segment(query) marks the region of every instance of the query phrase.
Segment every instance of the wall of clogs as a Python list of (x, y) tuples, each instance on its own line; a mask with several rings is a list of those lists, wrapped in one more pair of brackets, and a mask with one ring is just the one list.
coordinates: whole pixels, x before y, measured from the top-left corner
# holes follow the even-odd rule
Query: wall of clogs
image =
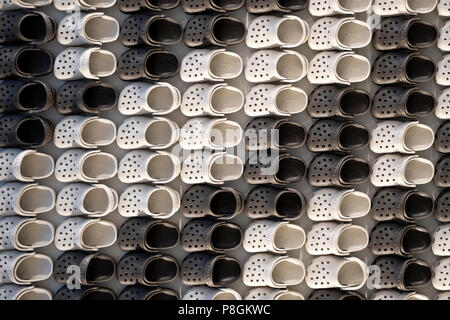
[(450, 1), (312, 0), (174, 0), (150, 1), (122, 0), (0, 0), (0, 300), (160, 299), (282, 299), (287, 300), (328, 299), (421, 300), (450, 298), (450, 191), (450, 157), (450, 77)]

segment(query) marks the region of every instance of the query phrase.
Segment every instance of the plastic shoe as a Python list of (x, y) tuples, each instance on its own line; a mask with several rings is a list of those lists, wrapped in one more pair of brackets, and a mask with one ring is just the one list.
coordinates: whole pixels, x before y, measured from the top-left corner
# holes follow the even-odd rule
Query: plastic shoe
[(437, 105), (435, 109), (435, 116), (440, 119), (446, 120), (450, 119), (450, 88), (442, 90), (440, 96), (439, 94)]
[(101, 78), (110, 76), (115, 73), (117, 61), (115, 56), (112, 52), (98, 48), (91, 48), (69, 47), (58, 54), (55, 60), (54, 73), (55, 77), (59, 80), (69, 80), (92, 79), (97, 80)]
[(370, 135), (369, 131), (365, 126), (351, 122), (344, 122), (324, 119), (316, 122), (309, 128), (308, 133), (307, 146), (310, 151), (315, 152), (327, 152), (332, 151), (345, 152), (349, 152), (365, 148), (369, 143)]
[(336, 154), (319, 154), (309, 164), (307, 177), (310, 185), (316, 187), (350, 187), (353, 185), (362, 184), (368, 180), (371, 172), (371, 167), (367, 160), (357, 158), (351, 154), (338, 155)]
[(4, 148), (7, 147), (27, 147), (36, 148), (44, 146), (51, 142), (53, 138), (53, 123), (43, 117), (27, 115), (2, 115), (0, 118), (0, 147)]
[(116, 3), (116, 0), (96, 0), (92, 1), (82, 0), (54, 0), (54, 5), (57, 10), (62, 11), (68, 12), (76, 10), (90, 10), (105, 9), (113, 7)]
[(329, 221), (334, 220), (346, 222), (350, 222), (354, 219), (366, 216), (369, 212), (371, 207), (371, 201), (367, 194), (351, 189), (341, 189), (323, 188), (314, 192), (308, 204), (307, 213), (309, 218), (314, 221)]
[(197, 82), (212, 81), (216, 82), (236, 78), (242, 73), (243, 67), (243, 63), (242, 59), (238, 54), (222, 49), (209, 50), (207, 49), (197, 49), (189, 52), (183, 59), (181, 65), (180, 76), (182, 81), (190, 83)]
[(223, 184), (224, 182), (237, 180), (242, 176), (244, 169), (243, 161), (239, 157), (221, 152), (206, 152), (202, 150), (196, 150), (191, 152), (189, 156), (183, 162), (180, 175), (183, 182), (187, 184), (198, 184), (202, 183), (219, 184)]
[(37, 11), (19, 12), (14, 11), (12, 12), (5, 12), (0, 14), (0, 18), (5, 25), (0, 32), (0, 44), (10, 44), (24, 42), (34, 45), (43, 44), (48, 42), (55, 38), (57, 25), (53, 18), (42, 12)]
[(150, 252), (152, 252), (169, 249), (177, 245), (180, 237), (180, 232), (177, 226), (169, 222), (147, 218), (129, 218), (120, 228), (118, 238), (118, 244), (121, 250), (125, 251), (144, 250)]
[(450, 17), (450, 1), (448, 0), (439, 0), (437, 7), (438, 15), (442, 17)]
[(246, 8), (249, 13), (256, 14), (268, 13), (273, 12), (277, 12), (288, 13), (302, 10), (306, 8), (308, 4), (308, 0), (246, 0)]
[(153, 84), (141, 82), (134, 82), (125, 87), (120, 93), (118, 107), (120, 113), (128, 116), (152, 114), (156, 116), (169, 114), (178, 108), (181, 102), (181, 93), (176, 87), (164, 82), (160, 82)]
[(222, 83), (217, 84), (194, 84), (187, 88), (182, 97), (181, 111), (184, 115), (189, 117), (204, 116), (213, 116), (222, 117), (239, 111), (244, 106), (245, 98), (244, 94), (239, 88)]
[(248, 217), (252, 219), (261, 219), (274, 218), (289, 221), (296, 220), (302, 216), (306, 210), (306, 198), (298, 191), (292, 188), (277, 188), (265, 185), (263, 186), (259, 186), (251, 190), (246, 197), (245, 208), (245, 212)]
[(27, 300), (53, 300), (52, 293), (46, 289), (40, 287), (16, 285), (12, 284), (6, 285), (0, 285), (0, 300), (20, 300), (18, 301)]
[(56, 248), (61, 251), (78, 250), (93, 251), (113, 245), (116, 241), (117, 237), (117, 232), (115, 224), (108, 221), (97, 219), (89, 219), (81, 217), (66, 218), (56, 229), (55, 244)]
[(382, 86), (375, 94), (373, 98), (372, 111), (373, 116), (378, 119), (382, 119), (403, 118), (412, 119), (425, 116), (431, 113), (434, 109), (436, 105), (436, 101), (432, 93), (429, 92), (416, 87)]
[(57, 40), (60, 44), (68, 46), (94, 45), (101, 46), (102, 44), (112, 42), (118, 39), (120, 27), (116, 19), (106, 15), (102, 12), (86, 13), (77, 13), (79, 12), (65, 16), (58, 24)]
[(11, 250), (28, 251), (47, 246), (53, 242), (54, 236), (54, 226), (50, 223), (44, 220), (37, 220), (33, 218), (15, 217), (6, 217), (0, 219), (0, 229), (3, 237), (0, 240), (0, 250)]
[(450, 256), (450, 245), (448, 242), (448, 235), (450, 231), (450, 224), (441, 224), (434, 230), (432, 242), (432, 250), (434, 254), (434, 255), (441, 256)]
[(279, 12), (288, 13), (292, 12), (299, 11), (306, 8), (308, 4), (308, 0), (246, 0), (246, 8), (249, 13), (256, 14), (266, 13), (273, 12)]
[(148, 287), (140, 285), (135, 285), (133, 286), (128, 286), (124, 288), (118, 297), (118, 300), (165, 300), (163, 301), (171, 300), (171, 301), (175, 300), (179, 300), (179, 296), (178, 293), (171, 289), (158, 287)]
[(15, 77), (26, 78), (30, 79), (36, 77), (47, 75), (51, 73), (53, 69), (53, 63), (54, 59), (52, 54), (48, 51), (43, 49), (30, 46), (4, 46), (0, 48), (0, 57), (1, 61), (0, 70), (0, 79)]
[(345, 224), (341, 224), (333, 222), (322, 222), (313, 225), (311, 230), (307, 233), (306, 250), (309, 254), (314, 256), (321, 255), (330, 255), (347, 256), (351, 254), (365, 249), (369, 242), (369, 236), (366, 229), (357, 225)]
[(172, 45), (181, 41), (183, 30), (179, 21), (171, 17), (164, 15), (152, 15), (135, 14), (128, 16), (122, 24), (121, 35), (121, 41), (124, 46), (133, 46), (146, 45), (155, 46)]
[(32, 114), (45, 111), (53, 106), (55, 98), (55, 92), (50, 86), (43, 82), (37, 80), (29, 81), (4, 80), (0, 85), (0, 112), (4, 114), (9, 113), (23, 113)]
[(28, 184), (17, 182), (8, 182), (10, 183), (5, 183), (0, 186), (0, 192), (2, 195), (3, 202), (0, 202), (0, 217), (16, 215), (26, 217), (33, 217), (39, 214), (51, 211), (55, 205), (55, 193), (53, 189), (46, 186), (42, 186), (37, 184)]
[(152, 182), (158, 184), (165, 184), (175, 179), (180, 174), (181, 166), (180, 161), (177, 157), (170, 153), (162, 151), (155, 152), (143, 150), (130, 151), (120, 160), (118, 174), (119, 180), (124, 183), (131, 183)]
[(434, 207), (434, 200), (432, 196), (427, 193), (414, 189), (405, 190), (396, 188), (384, 188), (377, 191), (372, 199), (371, 218), (377, 221), (386, 221), (397, 220), (407, 222), (412, 222), (427, 218), (433, 213)]
[(218, 300), (242, 300), (241, 295), (236, 291), (232, 289), (228, 288), (212, 288), (205, 286), (193, 286), (188, 289), (183, 296), (181, 300), (200, 300), (204, 301), (209, 300), (213, 301)]
[(116, 300), (116, 295), (111, 289), (102, 287), (94, 286), (89, 287), (87, 286), (83, 286), (79, 289), (68, 289), (67, 286), (62, 286), (54, 296), (52, 300), (73, 300), (96, 301), (103, 301)]
[(380, 222), (372, 230), (370, 236), (371, 240), (369, 246), (374, 255), (399, 255), (409, 257), (427, 250), (431, 244), (431, 234), (424, 228), (415, 225), (403, 224), (395, 222)]
[(299, 148), (305, 144), (307, 136), (307, 131), (304, 126), (296, 122), (282, 119), (256, 118), (251, 121), (247, 126), (245, 132), (245, 141), (247, 150), (257, 151), (260, 150), (271, 149), (286, 150)]
[(90, 149), (108, 145), (114, 142), (116, 138), (116, 125), (110, 120), (98, 117), (78, 116), (66, 116), (55, 126), (54, 137), (54, 143), (56, 147), (61, 149), (72, 148), (86, 148)]
[(246, 31), (246, 27), (240, 20), (226, 15), (222, 14), (213, 16), (207, 15), (197, 15), (190, 18), (184, 27), (183, 38), (184, 43), (189, 47), (196, 48), (200, 48), (210, 46), (228, 47), (229, 46), (238, 44), (244, 41)]
[(181, 208), (183, 216), (187, 218), (196, 218), (211, 217), (220, 220), (225, 220), (233, 218), (242, 212), (244, 205), (244, 197), (240, 192), (229, 187), (218, 188), (213, 186), (205, 185), (194, 185), (185, 191), (181, 201)]
[(140, 184), (127, 187), (121, 195), (119, 201), (119, 206), (118, 210), (120, 215), (124, 217), (138, 217), (142, 216), (160, 219), (167, 219), (176, 213), (180, 207), (180, 197), (179, 193), (171, 188), (164, 186), (155, 186)]
[(52, 260), (49, 256), (32, 252), (23, 252), (12, 250), (9, 250), (0, 252), (0, 263), (1, 261), (0, 270), (0, 284), (4, 284), (11, 283), (19, 285), (28, 285), (35, 282), (46, 280), (52, 275), (53, 265)]
[(437, 197), (436, 202), (434, 209), (434, 218), (440, 222), (446, 223), (450, 223), (450, 192), (448, 191), (444, 191)]
[(310, 289), (322, 289), (339, 288), (343, 290), (357, 290), (364, 286), (368, 278), (369, 274), (368, 266), (361, 260), (355, 257), (348, 257), (323, 256), (313, 259), (307, 268), (306, 283)]
[(286, 84), (282, 85), (264, 84), (253, 86), (247, 94), (246, 102), (244, 108), (245, 112), (248, 116), (255, 117), (267, 116), (271, 115), (278, 116), (290, 116), (302, 112), (308, 106), (308, 95), (303, 89)]
[(222, 287), (238, 280), (241, 274), (241, 266), (238, 260), (232, 257), (222, 254), (215, 254), (204, 252), (198, 253), (190, 253), (183, 261), (181, 267), (181, 280), (184, 285), (194, 286), (205, 285), (209, 287)]
[(67, 115), (84, 113), (91, 114), (98, 114), (116, 107), (118, 99), (118, 94), (116, 89), (111, 84), (98, 81), (70, 81), (62, 85), (58, 90), (56, 98), (56, 110), (63, 115)]
[(392, 0), (388, 1), (382, 0), (373, 0), (372, 10), (376, 14), (380, 16), (410, 15), (412, 15), (428, 13), (434, 10), (436, 7), (438, 0), (417, 0), (419, 1), (411, 0)]
[(46, 178), (52, 175), (54, 170), (54, 159), (49, 155), (32, 150), (26, 150), (11, 148), (4, 149), (0, 149), (0, 162), (5, 165), (0, 166), (0, 182), (13, 181), (34, 182), (32, 181)]
[(247, 62), (245, 72), (245, 76), (246, 80), (252, 83), (265, 83), (279, 81), (285, 83), (291, 83), (299, 81), (307, 75), (309, 64), (306, 57), (293, 50), (285, 50), (281, 51), (277, 50), (259, 50), (252, 53)]
[(311, 84), (333, 84), (350, 85), (350, 84), (364, 81), (370, 77), (370, 62), (366, 57), (350, 52), (339, 52), (325, 51), (315, 55), (313, 59), (310, 62), (310, 67), (308, 73), (308, 79)]
[(362, 48), (367, 46), (371, 43), (372, 35), (372, 29), (367, 23), (353, 18), (338, 18), (328, 17), (317, 20), (311, 27), (311, 33), (308, 42), (310, 48), (317, 51), (332, 50), (350, 50)]
[(178, 59), (174, 54), (161, 49), (149, 49), (139, 48), (137, 49), (129, 49), (121, 55), (118, 61), (118, 74), (121, 79), (127, 81), (133, 81), (142, 79), (151, 80), (160, 80), (160, 79), (172, 77), (178, 74), (180, 68)]
[(118, 279), (120, 284), (125, 285), (131, 285), (140, 284), (150, 286), (166, 283), (172, 281), (178, 277), (179, 267), (176, 259), (171, 256), (158, 253), (150, 253), (138, 251), (133, 251), (124, 255), (120, 260), (118, 264)]
[(202, 218), (203, 219), (193, 219), (187, 222), (184, 226), (181, 233), (181, 242), (183, 250), (187, 252), (212, 251), (210, 252), (221, 253), (236, 249), (241, 245), (243, 238), (242, 230), (239, 226), (233, 223)]
[(388, 187), (397, 186), (414, 188), (418, 185), (426, 184), (433, 180), (434, 172), (434, 166), (432, 162), (416, 155), (406, 156), (394, 154), (389, 154), (377, 158), (372, 168), (371, 183), (377, 187)]
[(144, 1), (140, 0), (118, 0), (118, 6), (119, 10), (125, 13), (133, 13), (137, 12), (150, 10), (151, 11), (157, 11), (173, 9), (177, 7), (180, 3), (180, 0), (161, 0), (163, 1), (149, 0)]
[(301, 260), (285, 256), (281, 256), (269, 254), (255, 254), (248, 258), (243, 268), (243, 281), (246, 286), (255, 287), (267, 286), (273, 288), (283, 288), (300, 284), (305, 277), (305, 266)]
[(45, 7), (51, 4), (53, 0), (2, 0), (0, 3), (0, 10), (4, 11), (22, 9), (34, 9), (40, 7)]
[(243, 244), (244, 250), (251, 253), (270, 252), (281, 254), (285, 254), (291, 250), (296, 250), (302, 248), (306, 241), (306, 235), (304, 230), (300, 226), (284, 221), (276, 221), (265, 219), (258, 220), (249, 224), (245, 232)]
[(125, 87), (120, 93), (118, 109), (121, 114), (129, 116), (151, 114), (156, 115), (164, 115), (170, 113), (179, 107), (181, 102), (181, 93), (177, 88), (166, 82), (160, 82), (152, 84), (143, 82), (135, 82)]
[(255, 49), (266, 49), (279, 47), (284, 49), (297, 47), (303, 44), (308, 40), (309, 34), (309, 26), (305, 21), (294, 15), (285, 15), (281, 17), (267, 15), (257, 17), (250, 23), (246, 37), (246, 43), (247, 47)]
[(347, 291), (343, 291), (339, 289), (321, 289), (317, 290), (314, 290), (310, 295), (307, 300), (338, 300), (353, 301), (366, 300), (366, 298), (357, 292)]
[(383, 19), (375, 29), (373, 43), (374, 47), (378, 50), (384, 51), (400, 49), (414, 50), (421, 49), (433, 46), (436, 43), (438, 35), (438, 31), (435, 25), (424, 21), (418, 18), (402, 17), (394, 17)]
[(349, 15), (357, 13), (364, 12), (370, 9), (373, 0), (361, 0), (353, 1), (349, 2), (340, 0), (309, 0), (309, 11), (311, 15), (316, 17), (338, 15)]
[(432, 281), (433, 287), (438, 290), (444, 291), (448, 291), (450, 287), (450, 283), (448, 277), (448, 268), (450, 268), (450, 258), (440, 259), (434, 266), (433, 269), (433, 276), (434, 274)]
[(307, 109), (310, 116), (314, 118), (327, 118), (331, 117), (352, 118), (363, 115), (368, 112), (371, 106), (371, 96), (366, 91), (352, 87), (342, 87), (325, 85), (317, 87), (313, 90), (309, 97), (309, 103)]
[(436, 73), (436, 66), (433, 60), (430, 58), (417, 52), (389, 52), (387, 53), (383, 53), (376, 58), (373, 64), (372, 73), (372, 80), (375, 84), (380, 85), (405, 84), (411, 85), (428, 81), (432, 79)]
[(117, 171), (117, 159), (111, 154), (98, 150), (70, 149), (62, 154), (56, 161), (55, 174), (56, 179), (61, 182), (79, 182), (97, 183), (98, 181), (110, 179), (116, 175)]
[(424, 286), (430, 282), (432, 277), (432, 269), (426, 262), (413, 258), (407, 258), (396, 256), (380, 256), (371, 264), (375, 267), (373, 273), (370, 274), (375, 276), (379, 279), (373, 282), (372, 284), (375, 289), (396, 289), (410, 291)]
[(183, 127), (181, 128), (180, 139), (180, 146), (186, 150), (197, 150), (205, 148), (216, 150), (225, 150), (236, 146), (241, 142), (244, 133), (239, 123), (222, 118), (209, 118), (204, 117), (200, 118), (194, 118), (187, 120)]
[(103, 184), (95, 184), (91, 185), (82, 183), (72, 183), (64, 186), (58, 194), (56, 202), (56, 211), (59, 215), (66, 216), (82, 216), (96, 218), (105, 216), (117, 209), (119, 196), (116, 191)]
[(370, 144), (371, 151), (378, 154), (389, 153), (397, 153), (414, 154), (415, 152), (424, 151), (430, 148), (434, 142), (434, 131), (428, 126), (421, 124), (417, 121), (411, 122), (389, 121), (383, 121), (378, 123), (376, 127), (372, 132), (372, 138)]
[(121, 149), (137, 149), (148, 148), (154, 150), (166, 149), (178, 142), (179, 136), (179, 128), (177, 124), (171, 120), (161, 117), (150, 118), (143, 116), (132, 116), (134, 117), (129, 117), (118, 127), (117, 144)]
[[(171, 216), (179, 209), (179, 196), (177, 192), (170, 188), (161, 186), (156, 187), (144, 185), (134, 185), (127, 188), (121, 196), (119, 202), (119, 213), (123, 216), (128, 218), (142, 216), (149, 216), (153, 218), (159, 218), (163, 219)], [(128, 221), (133, 221), (132, 225), (140, 225), (133, 218)], [(136, 200), (135, 195), (137, 194), (142, 197), (141, 200)], [(147, 201), (147, 207), (141, 206), (144, 202), (143, 200)], [(118, 236), (125, 237), (122, 233)], [(162, 229), (155, 228), (156, 231)], [(141, 222), (146, 221), (141, 219)], [(129, 239), (123, 240), (128, 241)]]
[(267, 156), (262, 154), (257, 154), (253, 157), (250, 157), (245, 166), (244, 173), (244, 178), (247, 183), (252, 184), (262, 184), (285, 185), (298, 182), (305, 178), (307, 170), (307, 165), (302, 159), (286, 153), (273, 157), (270, 155)]
[(255, 288), (248, 291), (244, 299), (245, 300), (301, 300), (305, 300), (304, 296), (301, 293), (287, 289), (276, 289), (264, 287)]
[(108, 281), (114, 277), (116, 273), (116, 264), (114, 258), (108, 255), (100, 253), (89, 253), (81, 251), (71, 251), (62, 253), (55, 261), (53, 277), (58, 283), (67, 284), (71, 279), (71, 274), (70, 269), (78, 266), (80, 274), (79, 284), (89, 286)]
[(377, 290), (372, 296), (371, 300), (393, 300), (397, 301), (402, 300), (412, 301), (419, 300), (431, 300), (426, 296), (421, 294), (417, 294), (417, 293), (413, 291), (411, 292), (407, 292), (395, 290)]

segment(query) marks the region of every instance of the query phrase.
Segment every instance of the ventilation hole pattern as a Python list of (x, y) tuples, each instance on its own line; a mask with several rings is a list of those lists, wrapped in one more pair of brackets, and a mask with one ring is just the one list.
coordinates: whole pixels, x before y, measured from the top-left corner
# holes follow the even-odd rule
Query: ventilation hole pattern
[(202, 15), (191, 18), (185, 26), (184, 34), (185, 40), (188, 46), (197, 46), (201, 45), (206, 41), (205, 37), (209, 23), (208, 23), (211, 18), (210, 16)]
[(69, 82), (62, 85), (58, 90), (56, 100), (56, 107), (59, 113), (64, 114), (68, 114), (77, 109), (77, 105), (78, 101), (77, 100), (78, 92), (82, 91), (81, 83), (75, 82)]
[(271, 17), (259, 17), (254, 20), (250, 25), (250, 29), (248, 30), (247, 43), (258, 48), (259, 47), (270, 46), (272, 39), (270, 38), (271, 32), (270, 27), (270, 23), (273, 18)]
[(314, 49), (320, 49), (325, 50), (328, 48), (332, 48), (332, 44), (331, 41), (334, 35), (332, 32), (332, 25), (338, 22), (338, 19), (334, 18), (323, 18), (318, 21), (312, 26), (309, 39), (310, 46)]
[[(13, 165), (15, 161), (14, 161), (16, 157), (20, 154), (21, 151), (17, 151), (13, 149), (9, 150), (7, 149), (3, 149), (5, 150), (0, 150), (0, 181), (3, 181), (16, 180), (13, 170), (18, 165)], [(0, 127), (0, 133), (2, 129), (2, 128), (1, 124)], [(1, 133), (0, 135), (0, 140), (1, 138)]]
[(436, 228), (436, 229), (434, 233), (433, 242), (433, 251), (436, 255), (437, 252), (440, 255), (450, 256), (450, 226), (446, 225)]
[(325, 117), (329, 117), (337, 115), (336, 109), (337, 105), (336, 99), (339, 91), (336, 87), (332, 86), (322, 86), (315, 89), (312, 93), (309, 98), (308, 111), (311, 116), (319, 118)]
[(373, 173), (372, 177), (374, 178), (376, 182), (382, 185), (395, 185), (398, 177), (403, 173), (398, 169), (397, 163), (398, 157), (382, 156), (384, 157), (378, 159), (375, 163), (373, 167)]
[(251, 115), (258, 114), (270, 114), (271, 109), (273, 108), (272, 103), (272, 99), (271, 94), (276, 91), (275, 86), (269, 85), (261, 85), (253, 87), (247, 94), (247, 97), (245, 107), (247, 114)]
[[(22, 87), (22, 83), (15, 81), (6, 81), (0, 85), (0, 113), (16, 111), (16, 104), (17, 94), (21, 87)], [(0, 16), (0, 21), (1, 19), (2, 16)], [(1, 26), (1, 20), (0, 24)]]
[(207, 186), (194, 186), (187, 190), (183, 197), (182, 201), (183, 213), (191, 217), (202, 217), (207, 215), (210, 211), (209, 204), (204, 200), (209, 199), (208, 194), (209, 192), (206, 190)]
[(372, 142), (373, 146), (372, 149), (377, 151), (381, 153), (390, 152), (396, 152), (398, 149), (395, 144), (396, 138), (396, 125), (388, 123), (379, 123), (373, 133)]
[(77, 72), (78, 60), (78, 55), (80, 52), (79, 50), (67, 49), (60, 53), (57, 57), (54, 68), (55, 70), (55, 74), (57, 78), (62, 80), (71, 78), (75, 76)]
[(182, 267), (182, 277), (183, 283), (190, 285), (200, 285), (204, 284), (207, 279), (204, 279), (204, 269), (207, 264), (207, 256), (205, 256), (200, 253), (198, 254), (194, 253), (189, 255), (183, 262)]
[(372, 209), (373, 215), (375, 220), (387, 220), (394, 219), (398, 210), (399, 204), (398, 202), (401, 201), (403, 192), (398, 190), (389, 188), (390, 189), (382, 189), (373, 197), (372, 202)]
[(141, 42), (140, 39), (141, 26), (143, 25), (148, 17), (141, 15), (134, 15), (127, 18), (124, 22), (121, 27), (121, 38), (124, 45), (131, 46), (136, 46)]

